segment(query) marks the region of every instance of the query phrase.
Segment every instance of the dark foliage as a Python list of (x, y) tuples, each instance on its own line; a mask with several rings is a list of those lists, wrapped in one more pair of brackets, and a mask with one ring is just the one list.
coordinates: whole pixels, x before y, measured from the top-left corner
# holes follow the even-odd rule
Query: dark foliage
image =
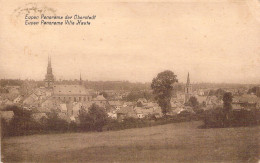
[(103, 95), (104, 98), (108, 99), (109, 97), (109, 95), (104, 91), (103, 91), (99, 93), (99, 95)]
[(136, 101), (141, 98), (146, 98), (144, 99), (149, 100), (153, 99), (153, 97), (152, 93), (151, 93), (147, 91), (132, 91), (124, 98), (122, 99), (124, 100), (133, 102)]
[(89, 109), (89, 111), (81, 110), (79, 116), (80, 124), (80, 128), (85, 131), (102, 131), (103, 126), (107, 123), (108, 119), (108, 116), (104, 109), (95, 104), (93, 104)]
[(46, 124), (44, 126), (47, 131), (63, 132), (67, 131), (69, 127), (69, 123), (65, 120), (62, 119), (58, 117), (58, 113), (54, 111), (53, 111), (49, 113), (48, 116)]
[(188, 104), (188, 105), (194, 108), (195, 109), (197, 109), (199, 107), (199, 103), (196, 97), (193, 96), (189, 99)]
[(168, 70), (167, 70), (158, 74), (156, 78), (154, 78), (152, 82), (151, 87), (153, 90), (153, 92), (158, 103), (162, 110), (162, 112), (164, 115), (165, 116), (169, 111), (171, 107), (170, 101), (172, 94), (173, 88), (173, 84), (176, 82), (178, 82), (177, 77), (172, 71)]
[(228, 92), (224, 94), (223, 97), (223, 106), (225, 111), (227, 112), (231, 110), (232, 108), (232, 99), (233, 97), (231, 92)]
[(11, 120), (11, 121), (7, 123), (5, 120), (1, 119), (2, 125), (1, 123), (2, 135), (3, 137), (8, 136), (28, 135), (30, 134), (37, 133), (37, 131), (41, 130), (41, 125), (33, 120), (32, 117), (32, 112), (28, 110), (25, 110), (16, 106), (9, 106), (6, 110), (12, 111), (14, 112), (14, 116)]
[(249, 94), (254, 93), (252, 94), (256, 94), (257, 88), (258, 87), (253, 87), (249, 89), (247, 93)]
[(224, 109), (222, 108), (215, 108), (217, 109), (208, 110), (204, 112), (204, 116), (203, 119), (204, 123), (204, 127), (210, 128), (229, 127), (230, 127), (251, 126), (260, 124), (260, 111), (255, 109), (253, 110), (231, 110), (228, 115), (228, 118), (226, 118), (226, 113)]

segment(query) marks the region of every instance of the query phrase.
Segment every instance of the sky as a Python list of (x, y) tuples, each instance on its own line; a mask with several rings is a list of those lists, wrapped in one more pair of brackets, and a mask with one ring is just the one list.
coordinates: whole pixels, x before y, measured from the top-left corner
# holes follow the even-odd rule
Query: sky
[[(160, 72), (171, 69), (177, 76), (180, 82), (185, 82), (189, 71), (192, 83), (206, 82), (223, 83), (237, 83), (260, 84), (260, 0), (214, 0), (210, 1), (202, 0), (173, 0), (161, 2), (156, 0), (152, 2), (148, 0), (127, 2), (126, 0), (116, 1), (100, 1), (96, 2), (86, 1), (67, 1), (58, 0), (54, 2), (48, 1), (40, 2), (26, 3), (26, 1), (1, 1), (0, 14), (0, 79), (13, 78), (43, 80), (46, 73), (48, 56), (51, 56), (53, 70), (56, 80), (63, 79), (78, 79), (81, 72), (83, 79), (92, 81), (101, 80), (105, 81), (126, 80), (133, 82), (150, 82)], [(45, 15), (96, 15), (96, 19), (92, 21), (90, 26), (28, 26), (24, 25), (25, 17), (25, 8), (34, 7), (38, 9), (46, 9)], [(40, 14), (31, 12), (31, 16)]]

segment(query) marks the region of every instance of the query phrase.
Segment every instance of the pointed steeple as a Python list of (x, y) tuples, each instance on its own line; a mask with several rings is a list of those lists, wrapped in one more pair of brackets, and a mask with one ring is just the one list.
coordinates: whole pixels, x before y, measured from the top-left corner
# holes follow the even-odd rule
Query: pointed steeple
[(189, 73), (188, 71), (187, 82), (185, 88), (185, 103), (187, 103), (192, 95), (192, 85), (190, 83), (190, 78)]
[(80, 80), (79, 84), (82, 85), (81, 71), (80, 73)]
[(48, 56), (48, 67), (51, 67), (51, 58), (52, 57)]
[(45, 76), (45, 87), (49, 88), (52, 87), (52, 86), (54, 82), (54, 76), (52, 72), (51, 62), (51, 58), (52, 57), (48, 56), (48, 60), (47, 73)]
[(185, 84), (190, 85), (190, 80), (189, 73), (188, 71), (187, 82), (187, 83)]

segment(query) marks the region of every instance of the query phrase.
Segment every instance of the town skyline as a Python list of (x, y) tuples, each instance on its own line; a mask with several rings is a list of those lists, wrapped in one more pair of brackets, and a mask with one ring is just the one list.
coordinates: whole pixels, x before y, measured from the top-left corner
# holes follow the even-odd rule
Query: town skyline
[[(156, 76), (159, 72), (156, 74), (154, 76), (151, 80), (146, 81), (130, 80), (126, 78), (124, 79), (101, 79), (95, 78), (97, 79), (88, 79), (87, 75), (89, 74), (85, 73), (82, 69), (78, 69), (78, 71), (75, 70), (76, 73), (72, 76), (71, 77), (60, 75), (63, 74), (62, 69), (55, 66), (55, 61), (53, 65), (53, 60), (52, 62), (52, 66), (53, 70), (54, 78), (56, 81), (65, 80), (79, 80), (81, 75), (82, 80), (85, 81), (105, 81), (103, 82), (110, 81), (126, 81), (134, 83), (151, 83), (152, 79), (155, 78)], [(46, 59), (46, 66), (40, 70), (43, 71), (43, 74), (39, 75), (37, 73), (37, 77), (33, 77), (20, 75), (19, 77), (11, 77), (9, 78), (5, 76), (1, 77), (1, 79), (11, 79), (28, 80), (43, 81), (45, 77), (48, 63), (48, 59)], [(240, 82), (234, 82), (222, 81), (218, 82), (210, 81), (197, 81), (192, 78), (191, 83), (194, 84), (201, 84), (205, 83), (216, 84), (243, 84), (256, 85), (260, 83), (258, 82), (254, 83)], [(188, 72), (193, 78), (193, 75), (197, 75), (195, 74), (190, 73), (193, 72), (195, 71), (187, 71), (185, 77), (185, 74), (181, 74), (182, 78), (180, 79), (178, 78), (179, 76), (174, 70), (168, 69), (163, 69), (160, 71), (168, 70), (172, 71), (177, 75), (178, 81), (179, 79), (178, 83), (186, 83)], [(55, 68), (56, 68), (60, 71), (61, 71), (59, 75), (58, 73), (60, 72), (55, 71)], [(52, 56), (48, 55), (47, 58), (49, 58), (49, 56), (52, 60)]]

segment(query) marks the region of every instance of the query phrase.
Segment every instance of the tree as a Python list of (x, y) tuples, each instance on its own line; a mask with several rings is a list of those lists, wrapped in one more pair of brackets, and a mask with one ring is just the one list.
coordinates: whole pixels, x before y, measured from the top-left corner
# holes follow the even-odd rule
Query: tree
[(190, 106), (196, 109), (199, 105), (199, 103), (196, 97), (192, 96), (189, 100), (188, 102)]
[(108, 116), (104, 109), (104, 108), (97, 106), (99, 105), (93, 104), (90, 107), (88, 112), (84, 110), (81, 110), (79, 115), (80, 125), (83, 130), (91, 130), (102, 131), (103, 126), (107, 123), (108, 119)]
[(249, 89), (247, 93), (250, 94), (256, 94), (257, 88), (258, 87), (253, 87)]
[(233, 97), (231, 92), (228, 92), (224, 94), (223, 97), (223, 104), (224, 110), (228, 111), (227, 112), (231, 110), (232, 108), (232, 99)]
[(45, 126), (47, 130), (58, 131), (64, 131), (68, 130), (69, 123), (65, 120), (60, 118), (58, 115), (58, 113), (54, 110), (51, 111), (51, 112), (46, 115), (48, 116), (47, 121), (46, 126)]
[(4, 109), (6, 110), (13, 111), (14, 115), (10, 122), (9, 126), (8, 127), (8, 135), (23, 135), (30, 134), (36, 131), (39, 127), (39, 125), (33, 120), (32, 115), (32, 111), (24, 109), (20, 107), (16, 106), (9, 106)]
[(220, 100), (222, 98), (225, 93), (227, 93), (222, 89), (220, 88), (216, 90), (215, 94)]
[(228, 92), (224, 94), (223, 97), (223, 104), (224, 120), (224, 124), (225, 126), (229, 126), (230, 122), (229, 124), (230, 119), (229, 121), (230, 117), (229, 119), (230, 116), (230, 113), (232, 109), (232, 97), (233, 99), (232, 94), (231, 92)]
[(173, 84), (176, 82), (178, 82), (177, 77), (172, 71), (168, 70), (167, 70), (158, 74), (157, 77), (152, 80), (151, 88), (153, 89), (153, 93), (155, 96), (155, 98), (157, 101), (162, 110), (162, 112), (164, 115), (165, 116), (169, 111), (171, 107), (171, 106), (170, 102), (173, 88)]

